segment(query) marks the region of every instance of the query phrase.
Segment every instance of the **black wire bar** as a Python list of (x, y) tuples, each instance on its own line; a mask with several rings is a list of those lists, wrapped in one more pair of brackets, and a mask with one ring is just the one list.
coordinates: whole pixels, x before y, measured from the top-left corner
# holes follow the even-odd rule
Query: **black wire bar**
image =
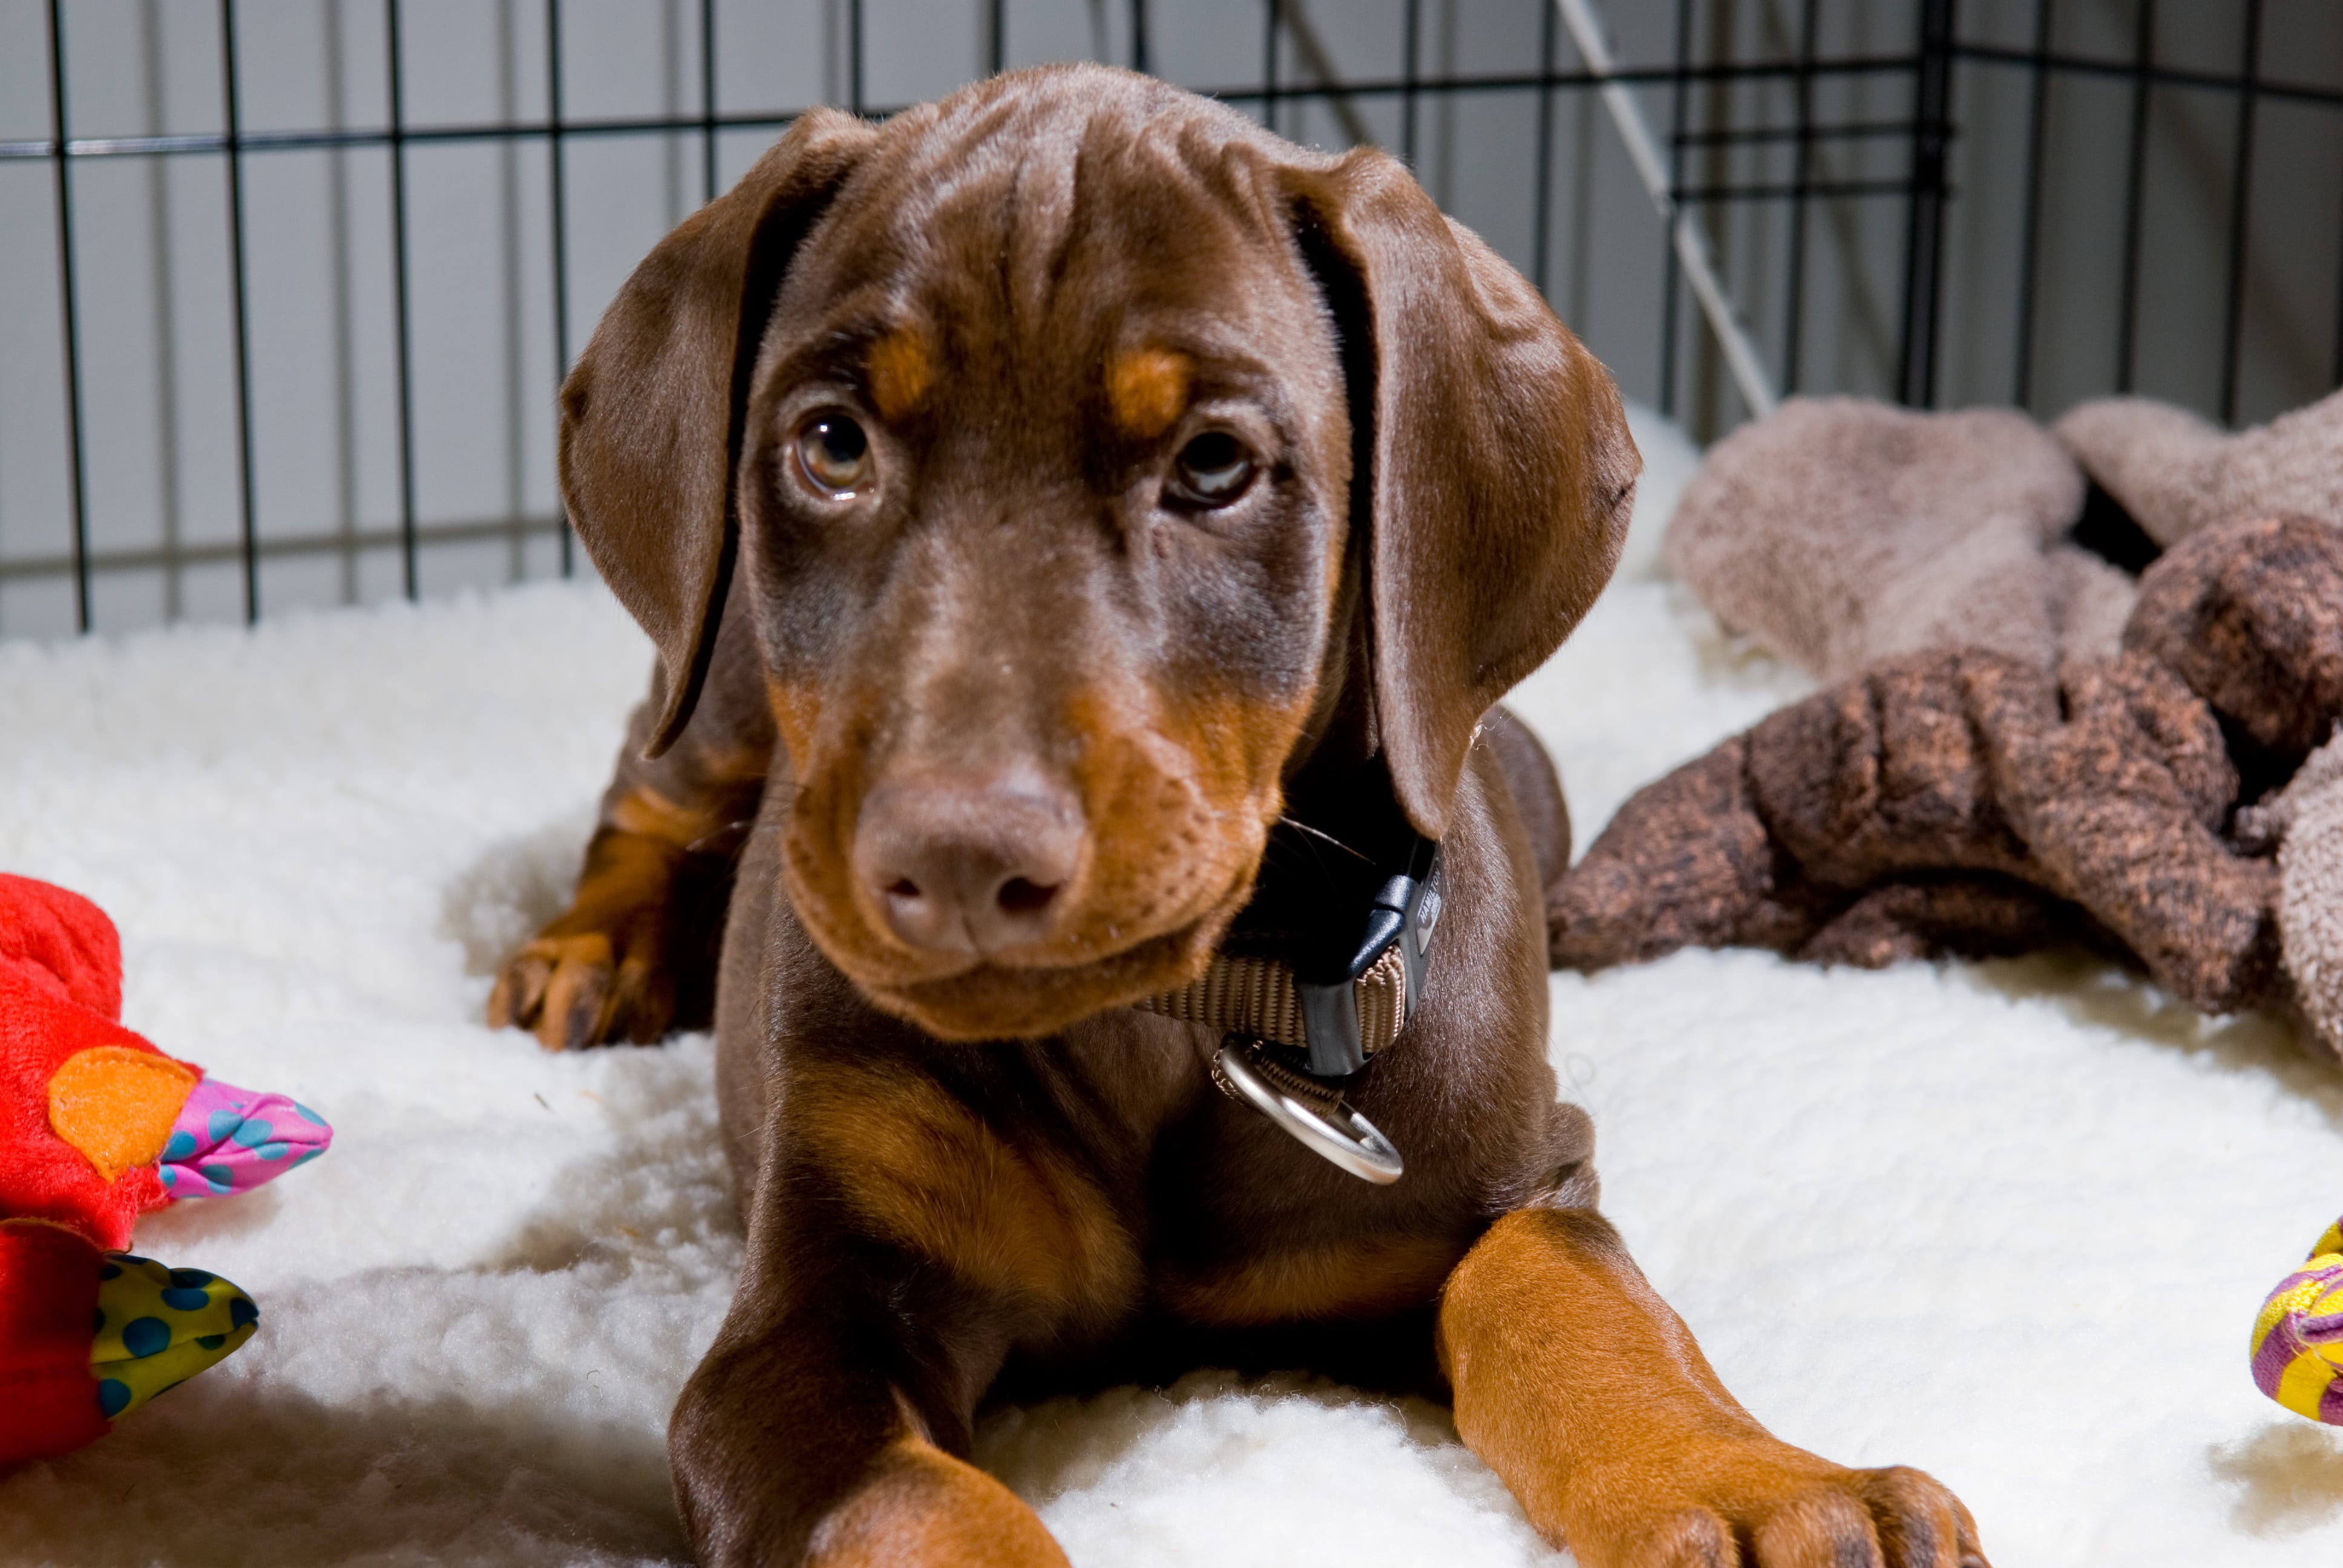
[[(554, 385), (557, 396), (570, 369), (567, 198), (561, 16), (561, 0), (547, 0), (548, 141), (553, 338), (556, 361)], [(560, 573), (565, 578), (575, 574), (575, 539), (556, 476), (556, 501)], [(715, 117), (709, 106), (703, 106), (703, 122), (712, 122)]]
[[(1795, 58), (1785, 60), (1619, 68), (1607, 79), (1582, 71), (1496, 72), (1424, 79), (1413, 75), (1322, 84), (1283, 83), (1274, 90), (1278, 100), (1399, 97), (1404, 106), (1412, 96), (1594, 88), (1611, 79), (1632, 86), (1796, 78), (1804, 68)], [(2126, 80), (2143, 75), (2151, 85), (2222, 90), (2343, 110), (2343, 88), (2125, 63), (1970, 43), (1955, 43), (1948, 51), (1954, 58)], [(238, 143), (246, 152), (545, 138), (555, 132), (549, 120), (245, 133)], [(0, 140), (0, 160), (55, 158), (61, 143), (67, 158), (225, 153), (228, 142), (224, 134), (200, 132), (129, 136)], [(566, 121), (559, 129), (567, 136), (692, 134), (706, 130), (784, 129), (805, 111), (790, 108), (716, 115), (616, 117)], [(1915, 55), (1884, 55), (1815, 61), (1809, 73), (1814, 77), (1910, 74), (1921, 64)], [(1222, 85), (1190, 89), (1233, 105), (1260, 103), (1269, 94), (1261, 86)], [(1813, 135), (1908, 133), (1910, 121), (1815, 131)], [(1716, 140), (1795, 138), (1795, 126), (1755, 133), (1714, 133)], [(864, 106), (859, 112), (873, 117), (890, 117), (910, 105)], [(1403, 114), (1402, 155), (1408, 154), (1407, 120)]]
[[(1853, 122), (1834, 126), (1813, 125), (1809, 107), (1805, 122), (1785, 126), (1734, 127), (1686, 130), (1675, 139), (1685, 147), (1777, 143), (1790, 143), (1880, 138), (1908, 139), (1915, 132), (1916, 122), (1909, 118)], [(1812, 71), (1793, 79), (1803, 83), (1810, 91)], [(1805, 0), (1809, 6), (1817, 0)]]
[(848, 107), (858, 116), (866, 113), (864, 87), (864, 13), (862, 0), (849, 0), (848, 12)]
[[(1784, 333), (1782, 390), (1785, 396), (1796, 393), (1799, 382), (1807, 221), (1814, 192), (1810, 168), (1816, 134), (1814, 123), (1813, 84), (1819, 0), (1805, 0), (1801, 10), (1798, 53), (1801, 70), (1795, 81), (1796, 124), (1795, 129), (1795, 146)], [(1859, 136), (1877, 134), (1881, 128), (1874, 124), (1834, 127), (1843, 136)], [(1916, 134), (1916, 123), (1902, 127), (1906, 135)], [(1762, 130), (1743, 140), (1768, 136)]]
[(2120, 294), (2118, 308), (2119, 331), (2115, 390), (2126, 394), (2133, 389), (2136, 350), (2139, 263), (2150, 85), (2146, 71), (2154, 63), (2156, 0), (2139, 0), (2136, 19), (2131, 103), (2127, 149)]
[[(2049, 71), (2031, 70), (2025, 196), (2021, 215), (2019, 283), (2016, 302), (2014, 405), (2024, 409), (2031, 406), (2033, 343), (2036, 282), (2039, 264), (2041, 207)], [(2046, 54), (2053, 25), (2054, 0), (2036, 0), (2034, 41), (2035, 55)]]
[[(2338, 288), (2336, 315), (2335, 337), (2329, 380), (2330, 385), (2343, 387), (2343, 265), (2338, 265)], [(2343, 260), (2343, 232), (2338, 232), (2338, 260)], [(2337, 204), (2338, 214), (2343, 214), (2343, 200)]]
[(396, 381), (398, 408), (400, 498), (399, 537), (403, 590), (409, 600), (420, 598), (413, 401), (412, 349), (407, 243), (401, 0), (385, 0), (389, 126)]
[(2234, 424), (2237, 410), (2247, 257), (2251, 216), (2251, 181), (2258, 97), (2253, 86), (2258, 69), (2263, 0), (2247, 0), (2243, 25), (2241, 76), (2247, 85), (2239, 94), (2231, 178), (2223, 370), (2217, 409), (2221, 424)]
[[(1543, 84), (1538, 90), (1536, 143), (1534, 161), (1533, 279), (1541, 295), (1551, 298), (1549, 263), (1554, 89)], [(1558, 7), (1550, 4), (1542, 7), (1540, 61), (1542, 75), (1552, 75), (1554, 63)]]
[(1920, 64), (1915, 81), (1915, 130), (1911, 140), (1903, 331), (1899, 355), (1899, 398), (1911, 407), (1934, 406), (1942, 285), (1942, 256), (1945, 212), (1951, 195), (1946, 174), (1954, 34), (1954, 0), (1921, 0), (1918, 46)]
[[(77, 630), (86, 633), (92, 627), (91, 579), (76, 281), (70, 159), (58, 156), (54, 166), (54, 202), (57, 236), (68, 463), (67, 476), (72, 527), (72, 557)], [(68, 120), (62, 0), (49, 0), (47, 10), (53, 146), (67, 146)]]
[(1278, 75), (1279, 57), (1279, 37), (1282, 20), (1281, 0), (1266, 0), (1263, 40), (1261, 102), (1262, 124), (1274, 134), (1276, 127), (1276, 112), (1280, 98)]
[(257, 543), (256, 476), (245, 214), (241, 173), (242, 156), (237, 142), (241, 123), (235, 0), (219, 0), (225, 122), (227, 135), (226, 176), (233, 335), (235, 338), (240, 510), (240, 557), (246, 624), (257, 623), (261, 608)]
[(715, 0), (702, 0), (699, 7), (701, 113), (699, 122), (702, 148), (703, 201), (712, 201), (718, 193), (718, 124), (717, 119), (718, 83)]
[[(1671, 197), (1675, 200), (1684, 185), (1683, 168), (1688, 110), (1688, 84), (1692, 79), (1691, 43), (1693, 29), (1693, 0), (1679, 0), (1676, 21), (1674, 60), (1669, 78), (1672, 87), (1669, 183)], [(1676, 412), (1676, 382), (1682, 283), (1680, 260), (1671, 233), (1663, 233), (1663, 312), (1659, 371), (1659, 406), (1663, 413), (1674, 418)]]
[(1419, 95), (1419, 40), (1421, 29), (1421, 0), (1406, 0), (1403, 9), (1403, 65), (1400, 94), (1402, 112), (1401, 159), (1412, 168), (1416, 166)]
[[(805, 112), (804, 107), (730, 114), (566, 119), (557, 126), (550, 119), (421, 126), (400, 123), (377, 129), (353, 128), (244, 133), (237, 144), (246, 153), (515, 140), (621, 136), (700, 134), (712, 122), (717, 130), (784, 129)], [(1273, 90), (1242, 85), (1190, 89), (1232, 105), (1257, 105), (1272, 95), (1281, 102), (1352, 97), (1406, 97), (1411, 94), (1463, 95), (1594, 88), (1608, 79), (1632, 85), (1671, 85), (1678, 74), (1671, 68), (1621, 68), (1607, 79), (1583, 71), (1501, 72), (1413, 81), (1404, 76), (1331, 83), (1280, 82)], [(66, 158), (224, 154), (229, 143), (223, 133), (200, 133), (62, 139)], [(1794, 78), (1800, 68), (1795, 60), (1684, 66), (1685, 83)], [(1895, 75), (1913, 71), (1916, 61), (1910, 55), (1875, 55), (1816, 62), (1815, 75)], [(0, 141), (0, 160), (55, 158), (61, 138)], [(890, 117), (913, 105), (864, 106), (859, 112), (873, 118)], [(2343, 92), (2330, 95), (2337, 106), (2343, 106)]]

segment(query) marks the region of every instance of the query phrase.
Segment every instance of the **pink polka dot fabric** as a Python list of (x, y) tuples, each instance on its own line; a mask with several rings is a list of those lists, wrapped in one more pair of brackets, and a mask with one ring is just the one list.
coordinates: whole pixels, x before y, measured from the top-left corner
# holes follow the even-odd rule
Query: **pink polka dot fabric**
[(248, 1091), (206, 1077), (197, 1084), (182, 1108), (165, 1147), (157, 1174), (173, 1200), (229, 1196), (258, 1186), (324, 1152), (331, 1141), (332, 1131), (320, 1115), (286, 1096)]

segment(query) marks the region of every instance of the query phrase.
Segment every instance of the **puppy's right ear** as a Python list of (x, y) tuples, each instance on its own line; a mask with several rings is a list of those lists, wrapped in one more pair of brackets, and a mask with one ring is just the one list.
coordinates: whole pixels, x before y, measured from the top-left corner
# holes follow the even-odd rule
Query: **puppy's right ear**
[(660, 659), (662, 708), (645, 753), (655, 758), (670, 745), (687, 723), (704, 678), (737, 549), (738, 519), (732, 494), (749, 384), (765, 325), (791, 256), (877, 137), (876, 127), (838, 110), (817, 108), (804, 115), (729, 192), (700, 209), (660, 242), (622, 286), (561, 389), (559, 481), (570, 520), (604, 579), (652, 638)]

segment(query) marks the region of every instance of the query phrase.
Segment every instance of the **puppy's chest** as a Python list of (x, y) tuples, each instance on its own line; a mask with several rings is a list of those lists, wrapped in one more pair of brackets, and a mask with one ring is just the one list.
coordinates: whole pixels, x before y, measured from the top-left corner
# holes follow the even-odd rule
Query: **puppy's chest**
[(1377, 1317), (1431, 1301), (1496, 1197), (1436, 1169), (1395, 1189), (1373, 1187), (1343, 1174), (1212, 1087), (1181, 1028), (1149, 1018), (1110, 1051), (993, 1047), (967, 1071), (899, 1064), (826, 1065), (792, 1083), (785, 1120), (793, 1159), (833, 1199), (802, 1219), (843, 1226), (1021, 1311), (1042, 1339), (1091, 1339), (1147, 1312), (1212, 1328), (1264, 1325), (1302, 1319)]

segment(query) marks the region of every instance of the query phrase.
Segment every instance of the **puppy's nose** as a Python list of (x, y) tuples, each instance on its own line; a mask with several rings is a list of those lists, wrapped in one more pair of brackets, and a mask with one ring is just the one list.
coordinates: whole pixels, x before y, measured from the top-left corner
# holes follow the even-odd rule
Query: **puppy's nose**
[(1048, 932), (1062, 889), (1077, 871), (1083, 834), (1081, 812), (1069, 793), (1028, 766), (983, 776), (936, 773), (884, 782), (865, 798), (856, 828), (854, 868), (896, 936), (913, 947), (938, 952), (986, 954), (1040, 940)]

